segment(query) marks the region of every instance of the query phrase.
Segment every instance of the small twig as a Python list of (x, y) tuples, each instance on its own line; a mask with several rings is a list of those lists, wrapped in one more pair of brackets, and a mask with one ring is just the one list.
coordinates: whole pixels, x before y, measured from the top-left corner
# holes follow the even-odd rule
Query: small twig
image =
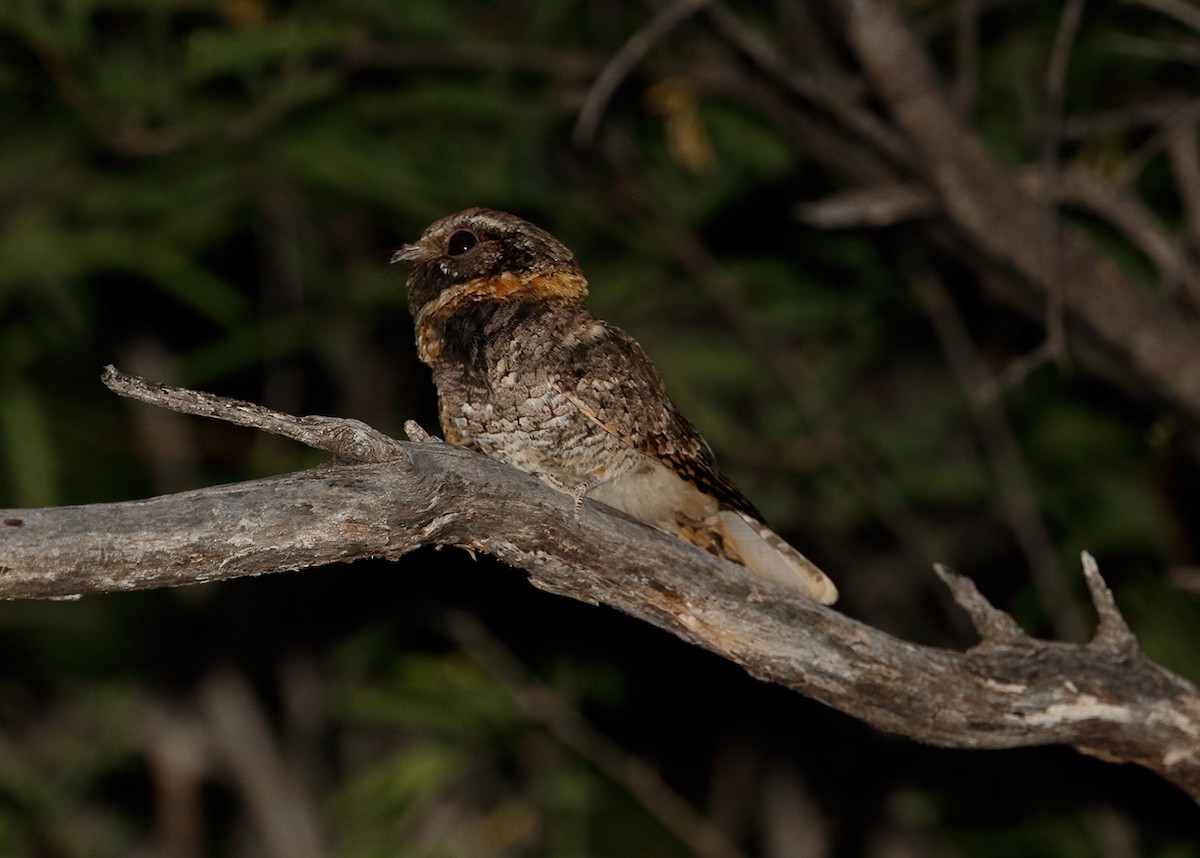
[(797, 203), (794, 208), (795, 215), (806, 224), (823, 229), (841, 229), (865, 227), (880, 228), (935, 215), (940, 207), (936, 196), (925, 187), (915, 183), (897, 182), (840, 192), (815, 201)]
[(1200, 98), (1195, 98), (1182, 104), (1159, 123), (1159, 127), (1131, 152), (1121, 165), (1119, 179), (1125, 186), (1133, 186), (1136, 180), (1156, 157), (1169, 148), (1172, 140), (1181, 135), (1185, 135), (1192, 131), (1200, 120)]
[(1163, 15), (1174, 19), (1178, 22), (1200, 33), (1200, 9), (1195, 5), (1184, 0), (1124, 0), (1127, 4), (1140, 5), (1158, 12)]
[[(1045, 176), (1056, 176), (1061, 167), (1059, 152), (1066, 75), (1071, 52), (1077, 33), (1086, 0), (1066, 0), (1061, 12), (1046, 76), (1046, 103), (1041, 132), (1041, 166)], [(1046, 271), (1045, 277), (1048, 288), (1045, 323), (1047, 348), (1059, 362), (1066, 359), (1066, 335), (1065, 320), (1067, 279), (1061, 276), (1063, 228), (1058, 208), (1046, 201), (1042, 210), (1047, 223), (1043, 235)]]
[[(761, 792), (756, 798), (748, 796), (746, 800), (757, 806), (764, 858), (784, 858), (788, 856), (803, 856), (807, 858), (827, 858), (835, 854), (834, 822), (817, 798), (818, 789), (807, 784), (796, 766), (781, 759), (773, 762), (764, 774)], [(886, 855), (886, 851), (881, 850), (873, 854)]]
[(1166, 229), (1158, 217), (1143, 201), (1090, 170), (1078, 166), (1049, 173), (1025, 173), (1020, 178), (1022, 188), (1035, 198), (1050, 203), (1078, 206), (1104, 220), (1116, 230), (1154, 266), (1165, 288), (1182, 285), (1195, 305), (1200, 307), (1200, 273), (1182, 247), (1182, 241)]
[(1194, 565), (1177, 565), (1168, 568), (1164, 579), (1167, 585), (1173, 589), (1190, 597), (1200, 599), (1200, 566)]
[(626, 43), (613, 55), (594, 81), (585, 98), (572, 134), (572, 140), (578, 145), (586, 145), (594, 139), (604, 112), (615, 91), (655, 44), (682, 22), (709, 4), (713, 0), (678, 0), (661, 10), (630, 37)]
[(204, 828), (205, 818), (202, 789), (211, 776), (212, 755), (208, 735), (194, 714), (182, 712), (162, 701), (151, 699), (146, 702), (135, 729), (144, 754), (154, 789), (154, 806), (156, 854), (173, 858), (200, 858), (204, 853)]
[(403, 427), (409, 440), (415, 443), (443, 443), (442, 439), (435, 436), (430, 433), (414, 420), (406, 420)]
[(955, 74), (952, 93), (952, 99), (956, 113), (965, 121), (969, 119), (977, 88), (980, 47), (979, 43), (981, 10), (979, 0), (960, 0), (954, 6), (955, 32)]
[(104, 384), (118, 394), (173, 411), (216, 419), (237, 425), (269, 432), (333, 454), (341, 461), (358, 464), (378, 463), (403, 458), (404, 452), (402, 443), (357, 420), (319, 416), (297, 417), (249, 402), (149, 381), (140, 377), (125, 374), (108, 364), (101, 375)]
[(1187, 132), (1173, 137), (1168, 143), (1168, 155), (1175, 180), (1177, 193), (1182, 205), (1189, 240), (1195, 252), (1200, 253), (1200, 136), (1194, 126)]
[(759, 30), (747, 24), (725, 6), (717, 6), (709, 13), (719, 33), (768, 75), (783, 85), (786, 89), (829, 114), (841, 127), (895, 164), (911, 164), (912, 153), (905, 140), (861, 104), (864, 94), (858, 79), (850, 75), (836, 72), (826, 72), (820, 79), (799, 68), (780, 53), (776, 44)]
[(1112, 591), (1106, 585), (1100, 573), (1097, 562), (1091, 552), (1083, 551), (1081, 555), (1084, 577), (1099, 619), (1098, 626), (1091, 644), (1122, 651), (1136, 651), (1139, 646), (1136, 639), (1116, 604)]
[(746, 858), (743, 854), (712, 821), (697, 811), (665, 782), (653, 768), (640, 758), (627, 752), (590, 724), (574, 706), (535, 677), (521, 661), (472, 616), (456, 612), (447, 616), (447, 628), (454, 641), (486, 670), (503, 682), (520, 707), (561, 742), (627, 790), (652, 815), (696, 855), (711, 858)]
[(1112, 52), (1142, 59), (1147, 59), (1160, 63), (1178, 63), (1190, 65), (1200, 64), (1200, 46), (1196, 45), (1193, 40), (1170, 40), (1160, 36), (1150, 37), (1114, 34), (1110, 42)]
[(1083, 115), (1065, 117), (1061, 124), (1061, 136), (1063, 141), (1077, 141), (1102, 136), (1125, 134), (1149, 126), (1158, 126), (1176, 114), (1191, 99), (1179, 94), (1165, 94), (1135, 103)]
[(1065, 82), (1071, 53), (1080, 25), (1086, 0), (1067, 0), (1061, 12), (1046, 76), (1047, 106), (1045, 120), (1043, 145), (1057, 148), (1059, 137), (1058, 132), (1062, 117), (1065, 89)]
[(262, 854), (276, 858), (322, 858), (326, 855), (316, 807), (286, 765), (266, 717), (244, 677), (222, 672), (208, 678), (199, 688), (198, 703), (207, 725), (213, 751), (227, 768), (236, 787), (244, 796), (262, 840)]
[(1053, 358), (1047, 340), (1043, 339), (1038, 345), (1012, 360), (999, 372), (992, 392), (992, 396), (998, 396), (1003, 392), (1020, 386), (1030, 374)]
[(951, 591), (955, 601), (968, 615), (981, 638), (984, 645), (1010, 643), (1029, 637), (1008, 613), (994, 607), (980, 592), (972, 580), (941, 563), (935, 563), (933, 567), (937, 575)]

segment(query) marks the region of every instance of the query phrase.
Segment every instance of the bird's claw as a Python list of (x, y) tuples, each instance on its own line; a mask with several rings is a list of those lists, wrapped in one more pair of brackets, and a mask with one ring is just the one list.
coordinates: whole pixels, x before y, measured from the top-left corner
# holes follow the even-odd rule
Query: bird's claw
[(584, 481), (573, 484), (568, 484), (557, 477), (549, 474), (539, 474), (543, 481), (558, 490), (571, 496), (573, 500), (572, 518), (576, 521), (579, 519), (583, 500), (588, 492), (603, 482), (602, 478), (595, 476)]

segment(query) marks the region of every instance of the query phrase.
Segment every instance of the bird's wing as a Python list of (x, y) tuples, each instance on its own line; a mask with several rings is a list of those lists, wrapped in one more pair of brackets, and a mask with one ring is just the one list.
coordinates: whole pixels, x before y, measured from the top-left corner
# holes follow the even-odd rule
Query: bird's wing
[(587, 417), (630, 446), (659, 461), (702, 492), (716, 499), (720, 506), (761, 520), (761, 515), (727, 478), (720, 473), (709, 445), (669, 399), (657, 370), (638, 343), (621, 329), (597, 320), (561, 343), (560, 358), (551, 372), (551, 383)]
[[(578, 333), (563, 340), (560, 351), (561, 360), (550, 373), (550, 383), (592, 421), (638, 451), (663, 463), (674, 473), (701, 492), (715, 499), (721, 508), (710, 528), (719, 535), (721, 553), (769, 579), (791, 586), (798, 586), (812, 599), (830, 605), (838, 598), (836, 586), (820, 569), (770, 529), (752, 504), (719, 472), (710, 446), (667, 397), (660, 376), (638, 343), (620, 329), (602, 322), (592, 322)], [(698, 539), (681, 530), (681, 535), (706, 548), (708, 538)]]

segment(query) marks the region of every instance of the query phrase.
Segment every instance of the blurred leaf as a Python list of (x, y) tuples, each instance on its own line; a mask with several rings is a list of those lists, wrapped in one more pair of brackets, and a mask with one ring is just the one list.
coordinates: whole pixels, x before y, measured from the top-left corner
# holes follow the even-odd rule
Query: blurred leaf
[(213, 77), (255, 75), (284, 62), (293, 62), (335, 50), (343, 44), (348, 34), (347, 28), (325, 21), (297, 16), (274, 21), (250, 28), (229, 29), (206, 28), (192, 31), (187, 39), (184, 63), (188, 81), (192, 83), (203, 82)]
[[(1029, 428), (1025, 449), (1033, 467), (1039, 495), (1048, 513), (1066, 532), (1065, 543), (1075, 550), (1086, 547), (1100, 558), (1106, 554), (1156, 550), (1165, 544), (1160, 501), (1142, 469), (1152, 456), (1143, 435), (1109, 417), (1072, 401), (1057, 399), (1042, 403), (1035, 423)], [(1102, 460), (1106, 467), (1095, 467)]]
[(511, 730), (521, 718), (508, 692), (464, 657), (431, 657), (412, 655), (398, 658), (390, 674), (368, 687), (350, 690), (343, 699), (340, 707), (345, 716), (363, 721), (424, 729), (436, 735), (455, 736), (466, 739), (481, 739)]
[(379, 829), (392, 830), (403, 824), (404, 813), (415, 803), (433, 800), (454, 781), (463, 775), (471, 765), (471, 756), (466, 749), (455, 745), (423, 742), (391, 754), (364, 772), (360, 773), (332, 799), (333, 809), (349, 831), (360, 832)]

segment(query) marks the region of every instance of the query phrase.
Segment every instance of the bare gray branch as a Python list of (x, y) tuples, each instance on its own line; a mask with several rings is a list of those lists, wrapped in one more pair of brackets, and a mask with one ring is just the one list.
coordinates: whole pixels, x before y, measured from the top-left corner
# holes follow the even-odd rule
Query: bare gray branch
[(422, 545), (458, 545), (485, 552), (529, 572), (531, 584), (560, 595), (621, 610), (740, 664), (755, 677), (779, 683), (883, 729), (937, 745), (968, 748), (996, 748), (1063, 743), (1106, 759), (1134, 762), (1156, 771), (1200, 801), (1200, 691), (1151, 662), (1138, 650), (1092, 565), (1086, 573), (1102, 619), (1098, 641), (1125, 645), (1078, 645), (1035, 640), (1025, 635), (1007, 615), (985, 603), (969, 580), (938, 570), (981, 628), (986, 644), (964, 653), (910, 644), (781, 589), (734, 565), (588, 501), (575, 518), (569, 497), (497, 461), (446, 444), (393, 442), (400, 456), (381, 463), (336, 465), (268, 479), (122, 503), (50, 509), (0, 511), (0, 598), (47, 598), (189, 584), (368, 558), (396, 558)]
[(120, 395), (178, 412), (217, 419), (245, 427), (258, 429), (289, 438), (310, 447), (332, 453), (340, 461), (351, 463), (364, 463), (388, 461), (404, 454), (400, 443), (358, 420), (320, 416), (296, 417), (249, 402), (155, 382), (123, 373), (110, 364), (103, 371), (102, 380), (109, 388)]

